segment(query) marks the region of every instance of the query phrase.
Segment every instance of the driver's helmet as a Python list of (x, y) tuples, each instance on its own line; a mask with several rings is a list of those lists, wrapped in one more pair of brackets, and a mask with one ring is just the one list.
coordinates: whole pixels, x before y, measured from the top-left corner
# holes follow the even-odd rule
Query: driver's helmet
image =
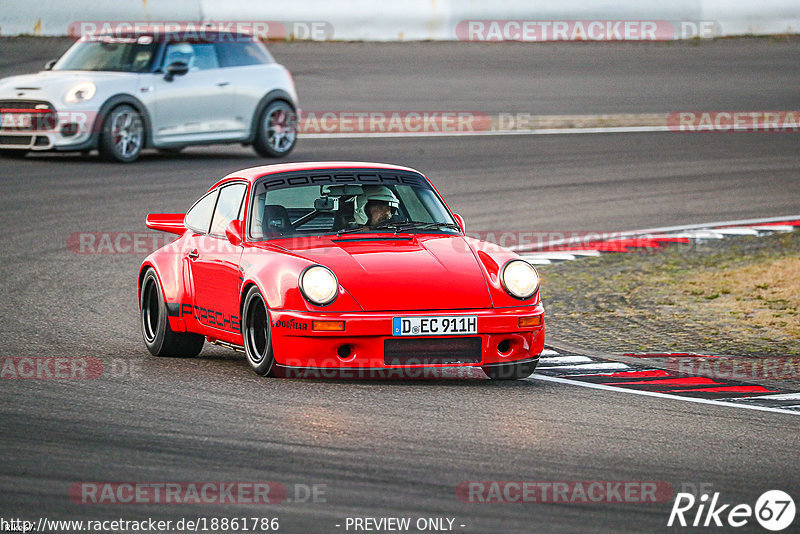
[(392, 209), (393, 216), (397, 213), (399, 206), (399, 201), (392, 191), (388, 187), (381, 185), (369, 185), (363, 187), (363, 192), (355, 197), (354, 214), (354, 218), (355, 222), (361, 225), (365, 225), (369, 222), (369, 217), (366, 211), (366, 206), (369, 201), (382, 201), (387, 202)]
[(172, 45), (169, 47), (166, 65), (177, 62), (181, 62), (185, 63), (189, 67), (193, 66), (191, 65), (194, 54), (194, 49), (190, 44), (186, 43), (178, 43), (180, 44)]

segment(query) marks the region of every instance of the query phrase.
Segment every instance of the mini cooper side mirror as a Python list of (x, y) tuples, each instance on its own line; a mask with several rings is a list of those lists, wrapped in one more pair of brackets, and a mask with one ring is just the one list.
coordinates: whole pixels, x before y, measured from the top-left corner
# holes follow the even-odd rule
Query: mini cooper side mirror
[(173, 80), (175, 76), (181, 76), (187, 74), (189, 70), (188, 64), (178, 61), (172, 63), (167, 67), (167, 71), (164, 78), (168, 82)]
[(243, 222), (239, 220), (232, 220), (228, 225), (226, 229), (226, 236), (229, 241), (232, 245), (237, 246), (241, 244), (243, 240)]
[(455, 213), (454, 216), (463, 233), (466, 233), (466, 230), (464, 218), (459, 214)]
[(56, 63), (57, 61), (57, 59), (52, 59), (45, 64), (44, 69), (48, 71), (51, 70)]

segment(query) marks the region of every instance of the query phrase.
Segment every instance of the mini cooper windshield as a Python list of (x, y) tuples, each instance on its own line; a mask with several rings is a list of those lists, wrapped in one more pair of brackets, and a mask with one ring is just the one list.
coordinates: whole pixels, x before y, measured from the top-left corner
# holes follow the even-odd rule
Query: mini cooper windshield
[(290, 180), (283, 186), (265, 186), (263, 182), (255, 190), (250, 219), (250, 237), (257, 240), (306, 235), (388, 232), (392, 233), (413, 232), (459, 233), (460, 229), (436, 193), (426, 184), (375, 184), (363, 183), (320, 185), (287, 185)]
[(128, 72), (137, 73), (148, 72), (152, 67), (158, 48), (158, 43), (150, 36), (141, 36), (137, 38), (100, 37), (95, 40), (81, 41), (73, 45), (58, 61), (53, 67), (53, 70), (71, 70)]

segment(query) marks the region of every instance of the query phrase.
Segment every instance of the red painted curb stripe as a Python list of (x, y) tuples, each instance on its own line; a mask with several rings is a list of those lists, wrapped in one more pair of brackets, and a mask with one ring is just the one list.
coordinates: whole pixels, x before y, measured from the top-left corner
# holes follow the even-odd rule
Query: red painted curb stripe
[(684, 378), (678, 378), (659, 380), (630, 381), (604, 384), (606, 385), (619, 386), (638, 385), (661, 386), (684, 386), (701, 385), (724, 385), (724, 383), (720, 383), (706, 377), (686, 377)]

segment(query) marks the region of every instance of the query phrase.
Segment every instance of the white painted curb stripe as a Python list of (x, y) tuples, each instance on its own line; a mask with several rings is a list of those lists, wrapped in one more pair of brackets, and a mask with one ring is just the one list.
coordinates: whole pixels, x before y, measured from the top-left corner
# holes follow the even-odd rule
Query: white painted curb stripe
[(592, 362), (592, 358), (585, 356), (557, 356), (551, 357), (540, 358), (540, 363), (555, 364), (562, 364), (577, 363)]
[(787, 394), (762, 395), (745, 397), (740, 398), (740, 400), (758, 400), (762, 399), (771, 400), (800, 400), (800, 393), (791, 393)]
[[(622, 363), (611, 362), (607, 363), (593, 363), (569, 365), (551, 366), (538, 366), (536, 370), (566, 370), (570, 369), (587, 370), (597, 370), (620, 369), (630, 369), (629, 365)], [(543, 362), (547, 364), (547, 361)]]
[(670, 394), (655, 392), (630, 389), (626, 389), (622, 387), (582, 382), (563, 378), (543, 376), (534, 374), (526, 380), (537, 380), (564, 384), (595, 389), (662, 398), (686, 402), (691, 402), (695, 403), (729, 407), (793, 415), (798, 416), (800, 412), (778, 408), (758, 406), (723, 401), (689, 397), (683, 397)]
[[(617, 232), (607, 232), (617, 239), (629, 237), (643, 237), (649, 234), (656, 234), (673, 237), (694, 237), (703, 232), (708, 232), (701, 238), (720, 238), (725, 237), (712, 228), (731, 226), (746, 226), (759, 225), (767, 223), (800, 220), (800, 215), (783, 216), (743, 220), (724, 221), (666, 227)], [(565, 245), (586, 245), (582, 238), (578, 236), (573, 238), (553, 240), (546, 243), (535, 245), (518, 245), (507, 248), (518, 252), (525, 251), (535, 251), (539, 249)], [(696, 230), (700, 232), (691, 232)], [(690, 235), (681, 235), (691, 233)]]

